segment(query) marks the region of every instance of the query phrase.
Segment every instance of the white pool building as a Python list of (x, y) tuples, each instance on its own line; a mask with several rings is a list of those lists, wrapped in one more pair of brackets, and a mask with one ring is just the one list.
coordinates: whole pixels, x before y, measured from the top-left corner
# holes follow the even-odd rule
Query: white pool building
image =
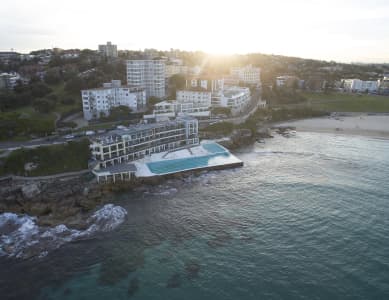
[(198, 120), (188, 116), (181, 116), (174, 120), (148, 124), (141, 124), (115, 130), (99, 137), (95, 137), (90, 146), (94, 163), (92, 171), (98, 182), (104, 182), (130, 181), (136, 178), (152, 177), (203, 169), (215, 169), (238, 166), (244, 163), (234, 156), (225, 148), (213, 142), (199, 143), (198, 132)]
[[(187, 116), (182, 116), (174, 120), (148, 124), (141, 124), (111, 131), (105, 135), (94, 138), (90, 146), (95, 165), (93, 172), (97, 177), (115, 174), (122, 174), (121, 177), (129, 177), (133, 176), (134, 171), (131, 165), (127, 163), (150, 155), (154, 153), (163, 152), (198, 144), (199, 143), (198, 132), (198, 123), (197, 119)], [(126, 167), (128, 167), (128, 172), (125, 171)]]

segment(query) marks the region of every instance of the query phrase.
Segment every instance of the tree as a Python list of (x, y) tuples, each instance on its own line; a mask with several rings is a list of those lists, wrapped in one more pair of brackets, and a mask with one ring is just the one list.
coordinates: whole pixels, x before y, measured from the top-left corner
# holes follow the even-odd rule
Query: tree
[(37, 83), (35, 83), (30, 86), (31, 90), (31, 95), (34, 97), (43, 97), (52, 92), (52, 89), (47, 86), (46, 84), (39, 82)]
[(54, 85), (59, 83), (62, 81), (62, 77), (61, 76), (58, 68), (52, 68), (47, 71), (45, 76), (44, 79), (47, 84), (49, 84)]
[(212, 108), (212, 114), (216, 115), (221, 114), (225, 114), (223, 115), (230, 116), (231, 114), (231, 108), (227, 107), (214, 107), (216, 108)]
[(70, 96), (67, 96), (63, 98), (63, 100), (62, 98), (60, 102), (65, 105), (71, 105), (75, 104), (75, 98)]
[(75, 77), (73, 78), (72, 78), (66, 83), (64, 88), (65, 90), (66, 91), (72, 94), (79, 94), (82, 89), (85, 88), (85, 83), (83, 79), (79, 77)]
[(39, 98), (34, 100), (32, 106), (33, 104), (34, 109), (41, 113), (49, 113), (55, 106), (55, 104), (46, 99), (42, 98)]
[(111, 108), (110, 112), (109, 119), (116, 120), (125, 119), (129, 117), (129, 114), (133, 111), (129, 107), (121, 105), (121, 106)]

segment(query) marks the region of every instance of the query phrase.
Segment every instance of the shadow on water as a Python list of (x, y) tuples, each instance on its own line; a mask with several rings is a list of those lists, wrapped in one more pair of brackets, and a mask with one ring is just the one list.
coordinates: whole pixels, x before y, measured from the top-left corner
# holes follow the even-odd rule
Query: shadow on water
[(181, 286), (182, 280), (181, 282), (181, 277), (180, 273), (174, 273), (168, 280), (166, 284), (166, 287), (169, 288), (177, 288)]
[(190, 260), (185, 263), (185, 269), (187, 278), (191, 280), (192, 279), (198, 278), (201, 267), (198, 261), (194, 260)]
[(131, 297), (139, 290), (139, 283), (140, 283), (138, 278), (134, 278), (130, 280), (127, 291), (128, 296)]

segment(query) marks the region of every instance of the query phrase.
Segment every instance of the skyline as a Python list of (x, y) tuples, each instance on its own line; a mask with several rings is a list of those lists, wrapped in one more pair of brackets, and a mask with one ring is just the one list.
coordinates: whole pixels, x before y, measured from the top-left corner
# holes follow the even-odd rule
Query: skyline
[(192, 51), (202, 51), (213, 54), (232, 54), (263, 53), (344, 62), (353, 62), (380, 63), (389, 62), (389, 27), (385, 26), (389, 21), (389, 4), (381, 0), (368, 2), (347, 0), (340, 3), (336, 1), (313, 1), (299, 0), (292, 3), (285, 1), (275, 3), (248, 0), (224, 2), (220, 1), (207, 2), (202, 0), (184, 5), (180, 1), (170, 0), (161, 2), (153, 1), (146, 3), (130, 3), (117, 0), (111, 2), (109, 8), (101, 1), (86, 1), (79, 3), (74, 0), (70, 0), (62, 7), (52, 1), (42, 0), (31, 2), (20, 0), (12, 1), (6, 0), (0, 13), (0, 50), (5, 51), (12, 49), (24, 53), (34, 50), (55, 47), (66, 49), (75, 48), (97, 49), (97, 45), (110, 41), (118, 46), (118, 50), (137, 50), (147, 48), (166, 50), (171, 48)]

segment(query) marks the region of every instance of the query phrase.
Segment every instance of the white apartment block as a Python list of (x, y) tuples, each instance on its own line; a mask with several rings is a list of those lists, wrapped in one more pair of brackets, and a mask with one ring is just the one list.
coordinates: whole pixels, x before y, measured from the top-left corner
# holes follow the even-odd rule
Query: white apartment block
[(191, 103), (196, 107), (208, 107), (208, 109), (211, 105), (212, 93), (209, 91), (184, 90), (183, 90), (178, 90), (176, 93), (176, 98), (177, 102), (182, 103)]
[(230, 72), (233, 78), (242, 82), (246, 84), (260, 85), (260, 68), (256, 67), (251, 66), (253, 65), (247, 65), (249, 66), (241, 67), (235, 67), (231, 68)]
[(234, 115), (242, 112), (245, 107), (250, 103), (251, 97), (250, 89), (246, 87), (230, 86), (232, 87), (227, 87), (218, 93), (214, 94), (212, 97), (212, 107), (227, 107), (231, 109), (231, 113)]
[(196, 88), (214, 92), (222, 90), (224, 87), (224, 79), (218, 79), (220, 78), (215, 79), (201, 78), (190, 78), (186, 79), (186, 88), (189, 89), (196, 89)]
[(158, 122), (186, 115), (197, 118), (210, 118), (210, 107), (204, 106), (196, 106), (192, 103), (181, 103), (175, 100), (170, 100), (168, 101), (163, 101), (156, 104), (154, 106), (153, 114), (148, 115), (144, 115), (144, 119), (147, 120), (153, 119)]
[(165, 66), (167, 67), (166, 68), (165, 77), (168, 78), (172, 77), (172, 76), (177, 74), (186, 75), (188, 74), (188, 70), (189, 70), (187, 66), (170, 64)]
[(293, 87), (295, 83), (299, 84), (300, 80), (298, 77), (289, 75), (284, 75), (276, 77), (276, 86), (279, 87)]
[(107, 44), (105, 45), (99, 45), (98, 48), (99, 53), (106, 56), (107, 57), (118, 57), (117, 45), (112, 44), (111, 42), (107, 42)]
[(164, 60), (150, 59), (152, 60), (127, 60), (127, 84), (130, 86), (145, 88), (147, 98), (151, 97), (164, 98), (165, 96), (165, 78), (166, 68)]
[(351, 92), (367, 92), (365, 91), (372, 92), (376, 92), (378, 89), (378, 81), (365, 81), (358, 79), (343, 79), (344, 86), (344, 90)]
[(146, 93), (144, 89), (135, 87), (122, 86), (120, 80), (112, 80), (112, 83), (104, 83), (103, 87), (99, 88), (84, 90), (81, 91), (84, 119), (89, 120), (103, 116), (108, 116), (112, 107), (124, 106), (128, 107), (134, 111), (137, 111), (146, 108)]
[(19, 80), (20, 80), (23, 84), (25, 80), (17, 73), (1, 73), (0, 76), (0, 89), (7, 89), (12, 90), (17, 84)]

